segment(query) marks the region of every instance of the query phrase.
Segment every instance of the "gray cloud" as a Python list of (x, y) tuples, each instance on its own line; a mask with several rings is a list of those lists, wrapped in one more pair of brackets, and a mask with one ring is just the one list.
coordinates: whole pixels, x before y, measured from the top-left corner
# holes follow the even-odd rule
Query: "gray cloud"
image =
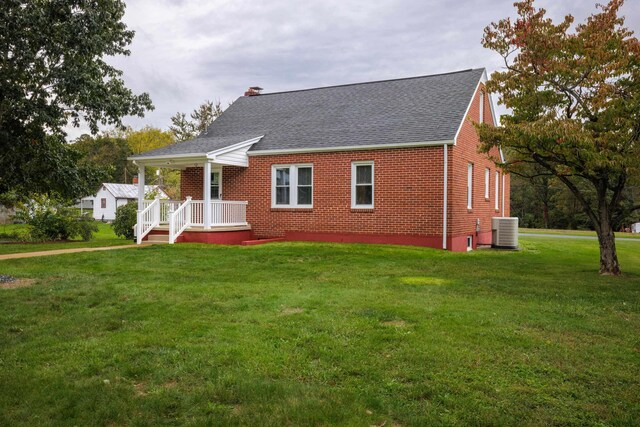
[[(493, 71), (500, 67), (500, 58), (480, 45), (483, 28), (491, 22), (516, 13), (510, 0), (462, 0), (457, 2), (426, 0), (379, 0), (372, 2), (349, 0), (296, 1), (292, 0), (273, 0), (266, 2), (243, 0), (131, 0), (127, 2), (126, 24), (137, 33), (129, 57), (114, 58), (110, 61), (124, 71), (125, 82), (136, 92), (149, 91), (156, 108), (144, 118), (126, 118), (125, 122), (135, 127), (151, 125), (166, 129), (176, 111), (189, 112), (205, 99), (220, 100), (224, 106), (241, 95), (248, 86), (259, 85), (269, 92), (428, 74), (480, 67)], [(573, 13), (578, 23), (594, 11), (595, 1), (565, 2), (538, 0), (538, 6), (545, 7), (553, 19), (560, 19), (567, 13)], [(629, 27), (640, 31), (640, 10), (629, 1), (623, 9)], [(76, 137), (81, 130), (69, 133)]]

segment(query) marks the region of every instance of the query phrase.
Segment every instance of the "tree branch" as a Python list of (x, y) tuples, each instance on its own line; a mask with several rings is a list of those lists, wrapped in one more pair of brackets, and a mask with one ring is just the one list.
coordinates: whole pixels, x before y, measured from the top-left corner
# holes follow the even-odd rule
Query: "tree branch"
[(533, 158), (541, 165), (549, 170), (569, 188), (569, 189), (580, 202), (582, 205), (585, 212), (593, 222), (594, 226), (599, 227), (599, 222), (598, 217), (592, 209), (590, 205), (581, 192), (574, 183), (570, 180), (568, 176), (558, 174), (555, 169), (542, 158), (538, 154), (533, 154)]
[(613, 189), (613, 194), (611, 200), (609, 204), (609, 211), (613, 211), (616, 206), (618, 206), (622, 198), (623, 191), (626, 183), (626, 178), (627, 178), (625, 173), (621, 173), (618, 178), (616, 185)]

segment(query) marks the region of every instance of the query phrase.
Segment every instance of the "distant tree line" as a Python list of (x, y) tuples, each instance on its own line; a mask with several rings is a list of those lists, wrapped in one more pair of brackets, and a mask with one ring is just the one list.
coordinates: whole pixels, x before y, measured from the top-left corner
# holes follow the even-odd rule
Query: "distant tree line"
[[(594, 230), (593, 224), (586, 214), (580, 201), (561, 183), (548, 176), (542, 176), (533, 178), (511, 175), (511, 215), (519, 217), (519, 226), (529, 228), (576, 229)], [(628, 216), (617, 231), (623, 231), (629, 228), (632, 223), (640, 221), (640, 213), (637, 212)], [(629, 200), (640, 200), (640, 185), (632, 185), (628, 187)]]

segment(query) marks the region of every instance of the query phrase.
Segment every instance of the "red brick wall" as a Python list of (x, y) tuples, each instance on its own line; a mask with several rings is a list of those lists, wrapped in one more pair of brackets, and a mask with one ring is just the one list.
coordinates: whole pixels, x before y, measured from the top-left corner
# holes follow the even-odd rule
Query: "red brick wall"
[[(395, 149), (249, 157), (249, 168), (223, 167), (223, 197), (228, 200), (247, 200), (249, 204), (247, 215), (257, 237), (278, 237), (289, 231), (347, 233), (392, 234), (434, 236), (441, 235), (442, 225), (442, 182), (443, 147)], [(284, 209), (271, 207), (271, 170), (273, 164), (313, 163), (313, 209)], [(351, 209), (351, 162), (374, 160), (374, 210)]]
[(194, 200), (203, 200), (204, 196), (203, 188), (204, 184), (203, 167), (191, 167), (181, 171), (180, 192), (181, 199), (184, 200), (190, 195)]
[[(470, 235), (474, 236), (474, 248), (477, 243), (491, 243), (491, 218), (497, 216), (509, 216), (509, 175), (505, 176), (505, 189), (504, 193), (505, 201), (505, 213), (502, 212), (502, 188), (499, 189), (499, 209), (495, 211), (495, 173), (497, 168), (487, 155), (478, 153), (479, 139), (471, 121), (479, 122), (479, 92), (485, 88), (481, 85), (468, 112), (467, 118), (464, 122), (461, 129), (455, 146), (450, 148), (449, 193), (449, 212), (448, 219), (450, 236), (458, 240), (453, 245), (460, 245), (463, 239), (466, 248), (466, 236)], [(473, 173), (472, 210), (467, 209), (467, 168), (469, 163), (474, 164)], [(490, 108), (489, 98), (485, 93), (484, 122), (494, 124)], [(485, 200), (485, 168), (489, 168), (490, 172), (489, 187), (489, 198)], [(488, 154), (496, 159), (500, 157), (498, 149), (494, 149)], [(479, 233), (476, 233), (476, 221), (480, 219)], [(499, 184), (502, 185), (502, 177)]]

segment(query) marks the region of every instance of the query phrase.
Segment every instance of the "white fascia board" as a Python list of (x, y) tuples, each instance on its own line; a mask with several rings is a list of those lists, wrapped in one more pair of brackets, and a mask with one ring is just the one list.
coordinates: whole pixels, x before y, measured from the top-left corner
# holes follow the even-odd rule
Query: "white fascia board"
[(265, 136), (263, 135), (260, 136), (225, 147), (206, 153), (207, 158), (211, 159), (215, 159), (216, 155), (224, 154), (256, 143), (262, 139)]
[(174, 154), (170, 155), (150, 156), (131, 156), (126, 159), (128, 160), (132, 160), (135, 164), (140, 165), (153, 162), (160, 161), (170, 161), (175, 159), (186, 160), (202, 160), (206, 159), (206, 153), (189, 153), (185, 154)]
[(413, 142), (407, 143), (383, 144), (352, 146), (324, 147), (306, 148), (281, 149), (250, 151), (247, 154), (251, 156), (274, 155), (285, 154), (311, 153), (322, 152), (329, 152), (371, 150), (398, 148), (407, 148), (433, 146), (451, 145), (455, 144), (453, 140), (441, 140), (437, 141)]
[[(494, 126), (499, 126), (495, 112), (494, 105), (491, 93), (487, 93), (490, 106), (490, 109)], [(503, 152), (502, 147), (498, 147), (499, 149), (500, 156), (502, 164), (503, 163), (505, 163), (505, 158)], [(483, 74), (483, 76), (482, 83), (486, 84), (487, 79), (486, 69)]]
[[(474, 90), (470, 100), (461, 121), (457, 130), (454, 137), (454, 145), (458, 145), (457, 144), (458, 137), (465, 122), (467, 118), (470, 109), (474, 101), (476, 93), (478, 92), (480, 85), (486, 83), (487, 79), (486, 69), (485, 69)], [(492, 115), (493, 113), (493, 107), (492, 109)], [(494, 121), (495, 123), (495, 116)]]

